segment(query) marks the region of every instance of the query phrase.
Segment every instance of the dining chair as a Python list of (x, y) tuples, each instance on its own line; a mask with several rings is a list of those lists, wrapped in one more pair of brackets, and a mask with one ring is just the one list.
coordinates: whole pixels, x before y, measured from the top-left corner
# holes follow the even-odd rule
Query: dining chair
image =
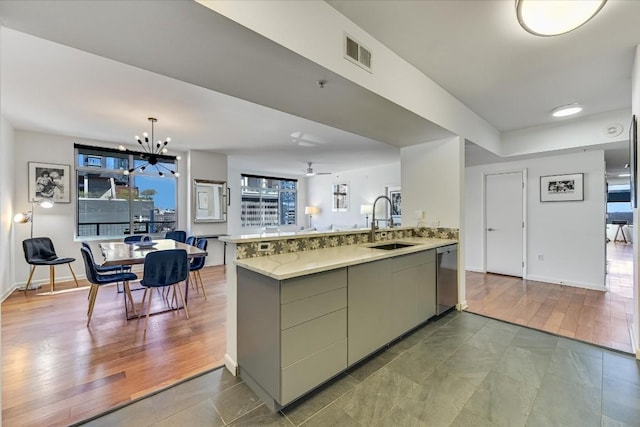
[[(119, 265), (105, 266), (101, 266), (94, 262), (96, 269), (98, 273), (123, 272), (132, 270), (130, 265)], [(81, 242), (82, 246), (90, 251), (95, 262), (95, 257), (93, 257), (93, 253), (91, 247), (87, 241)]]
[(142, 300), (142, 308), (139, 317), (143, 315), (144, 304), (148, 289), (149, 291), (149, 297), (147, 305), (147, 312), (144, 327), (144, 331), (146, 331), (150, 311), (154, 288), (167, 287), (172, 285), (174, 293), (180, 295), (187, 320), (189, 317), (185, 297), (179, 284), (187, 279), (189, 272), (189, 267), (186, 249), (169, 249), (149, 253), (145, 256), (143, 277), (140, 283), (145, 289)]
[(50, 238), (46, 237), (37, 237), (23, 240), (23, 249), (26, 262), (32, 266), (25, 289), (25, 294), (28, 291), (36, 266), (43, 265), (48, 265), (50, 268), (50, 283), (51, 293), (53, 293), (55, 284), (55, 266), (64, 264), (68, 265), (77, 287), (79, 286), (77, 279), (71, 265), (75, 258), (69, 257), (62, 258), (57, 255), (53, 244)]
[[(202, 278), (200, 274), (200, 270), (205, 266), (205, 260), (206, 256), (202, 255), (204, 256), (194, 257), (190, 264), (190, 272), (191, 276), (195, 282), (196, 292), (198, 289), (198, 285), (199, 283), (206, 301), (207, 299), (206, 292)], [(208, 241), (205, 237), (197, 240), (196, 247), (204, 251), (207, 251)]]
[(187, 236), (186, 232), (181, 230), (173, 230), (175, 231), (170, 231), (166, 232), (165, 237), (165, 239), (170, 239), (183, 243), (185, 243)]
[(186, 244), (191, 246), (195, 246), (197, 240), (196, 236), (190, 236), (186, 238), (185, 242)]
[(89, 301), (87, 326), (89, 326), (93, 311), (98, 291), (100, 286), (113, 283), (121, 282), (125, 283), (124, 288), (133, 311), (136, 315), (133, 299), (128, 285), (128, 281), (137, 280), (138, 277), (133, 273), (129, 272), (121, 272), (105, 274), (102, 274), (98, 272), (91, 250), (83, 246), (81, 249), (81, 253), (83, 257), (87, 279), (91, 284), (89, 295)]

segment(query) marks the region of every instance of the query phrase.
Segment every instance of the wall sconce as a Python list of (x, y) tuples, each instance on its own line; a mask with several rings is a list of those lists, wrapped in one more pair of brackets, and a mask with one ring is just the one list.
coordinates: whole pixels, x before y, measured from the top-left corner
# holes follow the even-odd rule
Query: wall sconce
[(30, 238), (33, 238), (33, 233), (34, 211), (34, 206), (36, 203), (43, 208), (48, 209), (54, 206), (54, 200), (49, 198), (44, 198), (37, 202), (31, 200), (31, 210), (23, 213), (19, 213), (14, 216), (14, 223), (31, 223)]
[(308, 215), (309, 215), (309, 228), (312, 228), (312, 215), (314, 214), (318, 214), (321, 212), (320, 211), (319, 207), (313, 206), (306, 206), (305, 209), (305, 214)]
[(363, 204), (365, 205), (360, 205), (360, 213), (361, 215), (365, 215), (366, 221), (366, 228), (368, 228), (368, 221), (369, 215), (371, 215), (373, 211), (373, 205), (367, 204)]

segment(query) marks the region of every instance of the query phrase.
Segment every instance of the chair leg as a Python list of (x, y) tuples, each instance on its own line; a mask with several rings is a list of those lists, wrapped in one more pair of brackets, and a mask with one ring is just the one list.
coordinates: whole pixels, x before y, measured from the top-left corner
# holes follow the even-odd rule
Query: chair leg
[[(128, 297), (134, 316), (137, 315), (132, 295), (128, 281), (125, 281), (123, 286), (127, 297)], [(125, 303), (126, 305), (126, 300)]]
[(89, 290), (87, 300), (88, 298), (88, 304), (87, 315), (88, 317), (89, 313), (91, 305), (91, 301), (93, 297), (94, 289), (95, 284), (91, 284)]
[(37, 266), (33, 265), (30, 272), (27, 283), (25, 287), (25, 296), (29, 288), (30, 284), (36, 267)]
[(55, 267), (54, 265), (50, 265), (50, 291), (52, 295), (54, 291), (55, 281)]
[(154, 289), (152, 288), (150, 288), (150, 292), (148, 304), (146, 317), (144, 326), (144, 330), (146, 333), (149, 314), (150, 314), (151, 302), (153, 294)]
[(91, 319), (97, 295), (99, 289), (99, 285), (93, 285), (94, 289), (92, 297), (90, 300), (89, 305), (89, 310), (88, 317), (87, 326), (88, 328)]
[(140, 313), (138, 317), (140, 318), (144, 312), (144, 306), (147, 293), (147, 292), (149, 288), (147, 288), (145, 287), (141, 304), (141, 309)]
[(195, 272), (199, 280), (201, 288), (202, 288), (203, 292), (203, 294), (206, 301), (207, 299), (207, 297), (206, 292), (202, 278), (199, 270)]
[(76, 287), (79, 287), (79, 283), (78, 282), (75, 274), (71, 266), (71, 263), (68, 264), (68, 265), (74, 280), (76, 284)]
[(182, 301), (184, 310), (186, 315), (186, 318), (189, 319), (189, 315), (185, 299), (181, 288), (179, 283), (177, 283), (173, 285), (174, 287), (174, 293), (177, 286), (177, 289)]

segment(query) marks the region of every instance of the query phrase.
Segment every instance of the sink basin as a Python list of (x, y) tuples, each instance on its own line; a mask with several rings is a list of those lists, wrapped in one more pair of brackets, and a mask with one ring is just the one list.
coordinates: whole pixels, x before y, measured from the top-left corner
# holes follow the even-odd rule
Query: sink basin
[(382, 244), (371, 246), (370, 247), (370, 248), (377, 249), (388, 250), (392, 250), (404, 248), (412, 246), (416, 245), (415, 244), (405, 243), (385, 243), (387, 244)]

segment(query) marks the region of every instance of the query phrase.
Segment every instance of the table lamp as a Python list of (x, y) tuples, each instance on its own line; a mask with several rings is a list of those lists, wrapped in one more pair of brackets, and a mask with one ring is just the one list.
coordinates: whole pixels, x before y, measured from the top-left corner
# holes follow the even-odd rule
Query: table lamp
[(319, 207), (313, 206), (306, 206), (305, 209), (305, 214), (308, 215), (309, 215), (309, 228), (312, 228), (312, 215), (314, 214), (318, 214), (320, 211)]

